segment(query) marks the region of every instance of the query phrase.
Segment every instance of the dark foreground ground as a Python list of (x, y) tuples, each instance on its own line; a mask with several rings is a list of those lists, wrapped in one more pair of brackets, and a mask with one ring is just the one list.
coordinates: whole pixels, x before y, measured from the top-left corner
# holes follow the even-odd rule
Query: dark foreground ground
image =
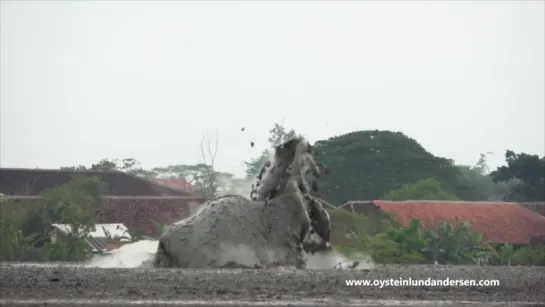
[[(192, 306), (443, 306), (545, 306), (545, 287), (545, 269), (536, 267), (403, 266), (378, 267), (368, 271), (286, 271), (196, 270), (113, 269), (66, 267), (28, 267), (0, 265), (0, 306), (171, 306), (175, 305)], [(500, 287), (380, 287), (346, 286), (345, 279), (397, 279), (410, 277), (417, 279), (451, 279), (500, 280)]]

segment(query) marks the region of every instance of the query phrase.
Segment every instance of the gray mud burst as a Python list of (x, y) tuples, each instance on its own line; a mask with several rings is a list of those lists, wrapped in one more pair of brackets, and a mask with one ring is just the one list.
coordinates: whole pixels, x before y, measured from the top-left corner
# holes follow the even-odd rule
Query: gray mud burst
[[(329, 247), (330, 220), (320, 200), (313, 197), (311, 192), (316, 192), (317, 180), (320, 176), (320, 170), (315, 164), (310, 144), (302, 138), (296, 138), (276, 147), (274, 159), (265, 165), (252, 192), (251, 199), (234, 195), (220, 197), (206, 203), (201, 211), (194, 215), (169, 226), (166, 232), (160, 238), (158, 248), (153, 261), (154, 267), (209, 268), (239, 267), (246, 268), (263, 268), (281, 266), (294, 266), (298, 268), (306, 268), (304, 252), (312, 252)], [(322, 239), (320, 244), (312, 244), (305, 241), (313, 231)]]

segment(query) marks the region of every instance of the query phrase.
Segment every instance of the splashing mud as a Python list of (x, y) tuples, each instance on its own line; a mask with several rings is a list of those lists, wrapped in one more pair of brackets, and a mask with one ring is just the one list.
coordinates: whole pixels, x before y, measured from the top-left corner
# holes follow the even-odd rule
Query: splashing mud
[(154, 240), (142, 240), (137, 242), (124, 245), (117, 249), (105, 254), (94, 256), (90, 261), (88, 266), (104, 268), (134, 268), (148, 266), (148, 263), (152, 260), (158, 245), (158, 241)]
[[(251, 199), (236, 195), (226, 195), (207, 202), (199, 213), (169, 226), (166, 232), (161, 236), (153, 262), (154, 267), (205, 268), (220, 268), (231, 267), (254, 268), (293, 266), (299, 268), (306, 268), (305, 252), (329, 248), (330, 220), (320, 201), (315, 199), (310, 193), (315, 190), (317, 180), (321, 174), (314, 160), (311, 145), (304, 138), (295, 138), (276, 147), (273, 160), (267, 162), (258, 176), (258, 181), (252, 188)], [(305, 244), (304, 240), (313, 232), (318, 234), (323, 240), (318, 245)]]
[(306, 257), (307, 265), (307, 269), (315, 270), (328, 269), (355, 270), (368, 270), (374, 267), (371, 257), (362, 254), (352, 258), (353, 259), (348, 259), (343, 255), (333, 251), (323, 252), (312, 254), (307, 254)]
[[(158, 242), (148, 241), (124, 246), (119, 250), (94, 261), (94, 265), (103, 267), (128, 266), (150, 266), (164, 268), (260, 268), (283, 267), (310, 268), (347, 268), (368, 267), (369, 261), (350, 262), (334, 252), (329, 243), (331, 229), (329, 216), (321, 199), (317, 197), (318, 191), (318, 178), (324, 173), (314, 159), (312, 146), (304, 138), (295, 138), (276, 147), (272, 159), (267, 162), (258, 176), (256, 184), (251, 186), (250, 198), (238, 195), (224, 195), (208, 202), (195, 214), (169, 226)], [(129, 262), (123, 263), (125, 255), (132, 255)], [(148, 260), (155, 249), (155, 254), (152, 261)]]
[[(158, 246), (158, 240), (143, 240), (137, 242), (125, 245), (118, 249), (103, 255), (98, 255), (92, 258), (89, 263), (84, 265), (89, 267), (110, 268), (129, 268), (152, 267), (151, 263)], [(374, 266), (370, 258), (364, 255), (357, 258), (358, 264), (353, 268), (354, 260), (346, 259), (344, 256), (334, 252), (324, 253), (306, 254), (307, 264), (307, 269), (315, 270), (316, 269), (369, 269)], [(241, 249), (236, 249), (226, 250), (226, 257), (236, 257), (244, 263), (249, 265), (253, 261), (255, 261), (255, 255), (252, 256), (251, 250), (246, 247)]]

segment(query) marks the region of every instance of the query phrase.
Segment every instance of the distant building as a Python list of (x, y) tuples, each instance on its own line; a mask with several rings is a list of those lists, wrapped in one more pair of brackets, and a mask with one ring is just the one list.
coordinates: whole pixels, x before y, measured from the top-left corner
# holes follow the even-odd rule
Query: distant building
[(540, 215), (545, 216), (545, 202), (533, 202), (531, 203), (521, 203), (522, 206), (540, 214)]
[(176, 186), (172, 183), (168, 184), (162, 179), (148, 179), (128, 174), (123, 172), (113, 171), (106, 172), (102, 171), (81, 171), (50, 169), (32, 169), (10, 168), (0, 168), (0, 193), (7, 195), (17, 195), (34, 196), (38, 195), (43, 191), (66, 183), (72, 179), (74, 175), (90, 177), (96, 177), (107, 184), (107, 190), (106, 195), (111, 196), (191, 196), (194, 188), (184, 180)]
[(403, 225), (408, 226), (412, 220), (418, 219), (426, 229), (431, 229), (445, 222), (456, 224), (468, 221), (474, 231), (481, 232), (491, 243), (498, 244), (528, 245), (541, 240), (545, 235), (545, 217), (517, 203), (499, 202), (441, 201), (390, 201), (377, 200), (373, 201), (350, 201), (342, 207), (349, 211), (361, 213), (378, 218), (392, 218)]
[(181, 193), (192, 193), (195, 191), (195, 187), (187, 181), (185, 179), (179, 178), (174, 179), (170, 178), (152, 178), (151, 181), (157, 184), (180, 192)]
[(82, 171), (42, 169), (30, 169), (0, 168), (0, 193), (5, 194), (6, 199), (26, 205), (38, 205), (41, 201), (40, 193), (47, 189), (54, 188), (70, 181), (76, 175), (97, 177), (108, 185), (102, 208), (97, 214), (97, 222), (110, 224), (120, 223), (142, 235), (152, 237), (158, 237), (158, 226), (175, 222), (188, 216), (202, 203), (206, 200), (202, 197), (193, 195), (194, 187), (183, 179), (147, 179), (120, 172)]
[[(193, 193), (197, 190), (194, 186), (182, 178), (152, 178), (151, 181), (159, 185), (164, 186), (183, 193)], [(190, 215), (197, 211), (200, 206), (202, 202), (193, 201), (189, 201), (188, 204), (189, 215)]]

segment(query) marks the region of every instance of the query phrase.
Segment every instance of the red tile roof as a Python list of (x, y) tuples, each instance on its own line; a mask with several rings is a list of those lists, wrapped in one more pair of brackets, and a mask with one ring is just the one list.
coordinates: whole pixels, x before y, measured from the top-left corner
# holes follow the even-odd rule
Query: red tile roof
[(521, 203), (522, 206), (540, 214), (540, 215), (545, 216), (545, 202), (535, 202), (533, 203)]
[(150, 180), (159, 185), (183, 192), (193, 192), (196, 188), (184, 179), (180, 179), (160, 178), (154, 178)]
[(497, 202), (467, 202), (445, 201), (387, 201), (377, 200), (372, 203), (384, 212), (393, 213), (398, 221), (407, 226), (412, 219), (419, 219), (427, 230), (447, 221), (454, 224), (461, 223), (467, 220), (475, 231), (483, 233), (487, 239), (494, 243), (529, 244), (532, 237), (545, 235), (545, 217), (515, 203)]

